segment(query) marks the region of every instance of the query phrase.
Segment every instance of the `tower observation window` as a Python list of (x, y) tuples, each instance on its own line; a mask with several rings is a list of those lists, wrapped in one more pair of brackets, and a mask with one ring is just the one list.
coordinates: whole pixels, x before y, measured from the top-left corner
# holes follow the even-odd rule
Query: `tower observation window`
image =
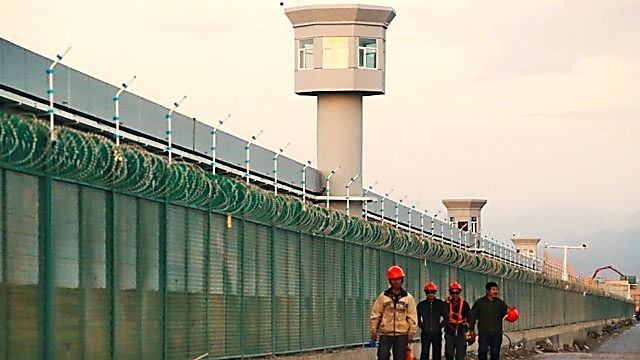
[(359, 38), (358, 57), (358, 68), (377, 69), (377, 46), (376, 39)]
[(313, 39), (302, 39), (304, 40), (299, 40), (298, 45), (298, 69), (313, 69), (314, 65), (313, 57)]
[(348, 68), (348, 37), (323, 37), (323, 68)]

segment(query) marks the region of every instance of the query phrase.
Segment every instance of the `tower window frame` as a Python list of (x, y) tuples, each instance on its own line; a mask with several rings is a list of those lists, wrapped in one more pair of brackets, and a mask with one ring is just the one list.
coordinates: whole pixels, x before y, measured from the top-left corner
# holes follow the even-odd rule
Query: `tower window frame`
[(297, 43), (298, 45), (298, 70), (308, 70), (314, 68), (314, 59), (313, 38), (306, 38), (304, 39), (299, 39)]
[(377, 40), (374, 38), (358, 38), (358, 68), (365, 69), (378, 70), (378, 49)]

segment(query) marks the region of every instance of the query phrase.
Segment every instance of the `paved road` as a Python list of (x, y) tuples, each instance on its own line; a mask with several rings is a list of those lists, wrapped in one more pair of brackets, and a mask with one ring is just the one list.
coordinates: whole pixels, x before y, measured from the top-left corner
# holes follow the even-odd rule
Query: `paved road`
[(622, 334), (614, 337), (602, 344), (597, 350), (592, 353), (587, 354), (581, 353), (551, 354), (544, 354), (534, 357), (535, 360), (596, 360), (604, 359), (611, 360), (636, 360), (640, 359), (640, 325), (636, 325)]

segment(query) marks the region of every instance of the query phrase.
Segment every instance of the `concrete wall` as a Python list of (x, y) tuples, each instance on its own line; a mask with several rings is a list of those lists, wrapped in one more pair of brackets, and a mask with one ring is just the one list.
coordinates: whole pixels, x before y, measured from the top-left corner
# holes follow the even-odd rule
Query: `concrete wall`
[[(62, 64), (56, 67), (54, 80), (56, 113), (60, 120), (64, 118), (62, 109), (67, 114), (81, 116), (115, 129), (113, 97), (119, 88)], [(47, 98), (47, 77), (45, 72), (52, 60), (0, 38), (0, 110), (25, 112), (24, 108), (16, 107), (14, 101), (3, 99), (2, 91), (17, 95), (35, 105), (37, 109), (46, 110)], [(122, 131), (157, 141), (164, 141), (166, 126), (165, 116), (169, 110), (170, 104), (160, 105), (126, 90), (120, 97), (121, 124)], [(211, 132), (213, 127), (199, 120), (177, 112), (172, 115), (173, 129), (173, 144), (175, 148), (201, 156), (205, 164), (210, 163)], [(245, 166), (245, 146), (248, 139), (243, 139), (223, 131), (219, 131), (217, 137), (217, 152), (218, 162), (242, 170)], [(251, 152), (251, 171), (267, 178), (273, 178), (273, 160), (274, 152), (258, 145), (253, 145)], [(301, 171), (305, 164), (290, 158), (285, 155), (279, 157), (278, 174), (280, 182), (301, 188)], [(307, 191), (316, 193), (321, 191), (318, 172), (315, 168), (307, 168), (306, 183)], [(66, 121), (73, 121), (77, 119), (70, 118)], [(135, 92), (135, 85), (131, 90)]]
[[(561, 347), (565, 344), (573, 344), (573, 340), (586, 338), (588, 332), (600, 330), (603, 326), (619, 319), (610, 319), (608, 320), (600, 320), (552, 327), (513, 332), (507, 332), (506, 334), (511, 340), (513, 345), (524, 342), (527, 349), (533, 349), (538, 341), (548, 339), (557, 347)], [(355, 360), (377, 360), (377, 348), (359, 347), (350, 349), (337, 349), (320, 352), (288, 356), (282, 356), (283, 359), (292, 360), (342, 360), (346, 359)], [(421, 343), (415, 343), (411, 345), (413, 356), (419, 359), (421, 354)], [(467, 351), (477, 352), (478, 342), (468, 347)], [(503, 349), (508, 349), (509, 343), (506, 337), (503, 340)], [(443, 341), (443, 355), (444, 353), (444, 339)]]

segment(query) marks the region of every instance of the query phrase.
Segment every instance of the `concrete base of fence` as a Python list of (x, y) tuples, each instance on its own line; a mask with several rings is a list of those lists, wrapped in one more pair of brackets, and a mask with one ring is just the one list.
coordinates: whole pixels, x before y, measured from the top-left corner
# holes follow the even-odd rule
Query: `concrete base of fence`
[[(511, 339), (513, 345), (521, 343), (528, 349), (532, 349), (536, 346), (536, 341), (549, 338), (556, 347), (560, 347), (565, 344), (572, 344), (575, 339), (581, 339), (586, 337), (587, 333), (592, 330), (600, 330), (604, 325), (609, 324), (613, 321), (621, 320), (622, 318), (617, 319), (601, 320), (564, 325), (544, 328), (540, 328), (523, 331), (512, 332), (506, 333)], [(502, 346), (508, 346), (508, 343)]]
[[(557, 326), (533, 329), (524, 331), (508, 332), (505, 334), (510, 338), (513, 345), (522, 343), (528, 348), (532, 348), (536, 346), (536, 341), (549, 338), (555, 346), (561, 346), (565, 344), (572, 344), (575, 339), (584, 338), (589, 330), (600, 329), (607, 324), (620, 319), (609, 319)], [(375, 360), (377, 348), (366, 348), (338, 349), (296, 355), (277, 357), (290, 360)], [(420, 358), (420, 344), (415, 342), (412, 346), (414, 356)], [(477, 351), (477, 343), (467, 349), (469, 351)], [(503, 347), (509, 347), (509, 343), (506, 339), (503, 342)]]

